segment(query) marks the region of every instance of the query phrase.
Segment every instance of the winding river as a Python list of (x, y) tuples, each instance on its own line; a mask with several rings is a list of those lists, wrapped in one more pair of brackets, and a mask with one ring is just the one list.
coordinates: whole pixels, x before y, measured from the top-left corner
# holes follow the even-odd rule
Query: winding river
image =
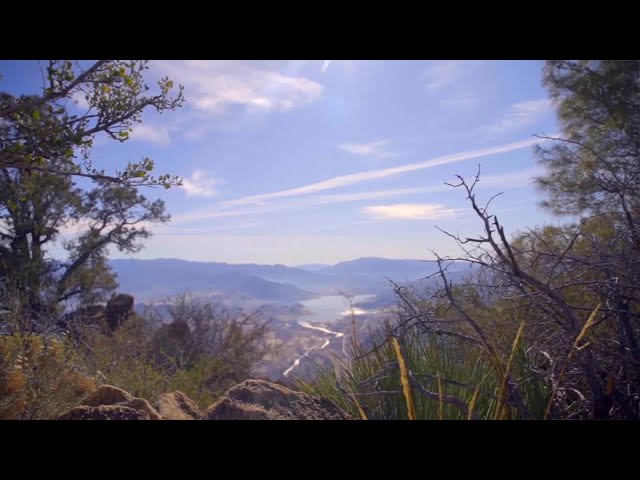
[[(304, 317), (309, 321), (299, 321), (298, 324), (302, 327), (323, 332), (333, 336), (323, 340), (321, 344), (310, 348), (296, 358), (292, 365), (283, 372), (283, 376), (287, 376), (300, 364), (301, 360), (315, 350), (321, 350), (327, 347), (330, 343), (332, 338), (339, 338), (344, 337), (344, 333), (333, 331), (321, 326), (313, 325), (313, 322), (327, 322), (343, 317), (351, 315), (351, 310), (347, 301), (341, 295), (332, 295), (317, 298), (301, 302), (310, 313)], [(357, 295), (352, 298), (352, 303), (356, 303), (372, 299), (376, 295)], [(367, 313), (368, 311), (353, 307), (353, 314), (356, 315)], [(344, 341), (343, 343), (343, 353), (344, 351)]]

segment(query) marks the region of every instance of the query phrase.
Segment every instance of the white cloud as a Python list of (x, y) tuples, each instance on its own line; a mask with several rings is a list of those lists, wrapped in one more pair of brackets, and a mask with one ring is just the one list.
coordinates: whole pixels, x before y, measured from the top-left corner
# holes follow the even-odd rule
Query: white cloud
[(451, 60), (449, 61), (437, 61), (431, 62), (428, 68), (423, 72), (424, 84), (426, 89), (429, 94), (436, 94), (454, 85), (466, 75), (469, 68), (480, 65), (483, 61), (473, 60)]
[(384, 151), (384, 147), (390, 144), (392, 140), (386, 139), (360, 144), (350, 142), (339, 145), (339, 148), (355, 155), (372, 156), (383, 158), (393, 157), (399, 154)]
[(462, 75), (465, 65), (464, 61), (439, 61), (433, 63), (424, 73), (425, 83), (425, 87), (429, 93), (435, 93), (449, 86), (458, 80)]
[(321, 71), (324, 73), (328, 68), (331, 62), (331, 60), (324, 60), (323, 63)]
[(218, 218), (233, 217), (242, 215), (246, 215), (259, 213), (263, 210), (255, 209), (233, 210), (226, 210), (215, 206), (209, 209), (194, 211), (173, 215), (171, 223), (174, 224), (186, 223), (211, 219)]
[(457, 210), (446, 208), (440, 204), (420, 203), (422, 204), (396, 204), (367, 206), (362, 209), (364, 213), (372, 217), (383, 219), (423, 220), (425, 219), (430, 220), (443, 218), (452, 216)]
[(525, 148), (544, 141), (538, 138), (530, 139), (499, 146), (457, 153), (443, 156), (420, 162), (382, 169), (365, 171), (347, 175), (339, 176), (299, 187), (276, 192), (248, 196), (238, 199), (224, 202), (223, 206), (227, 207), (252, 204), (259, 204), (268, 200), (305, 195), (352, 185), (368, 181), (386, 178), (400, 174), (434, 167), (492, 155), (495, 155)]
[(552, 106), (550, 100), (546, 99), (542, 99), (519, 102), (512, 105), (497, 121), (490, 125), (482, 127), (481, 131), (488, 134), (499, 134), (515, 130), (533, 125), (552, 110)]
[(185, 85), (185, 94), (191, 105), (198, 110), (215, 114), (223, 113), (230, 105), (240, 105), (255, 111), (269, 112), (274, 111), (288, 111), (313, 102), (321, 96), (323, 91), (322, 85), (308, 78), (283, 74), (275, 68), (273, 64), (267, 62), (211, 61), (191, 60), (187, 61), (157, 61), (157, 66), (177, 83)]
[(208, 175), (205, 171), (197, 170), (192, 173), (191, 178), (184, 178), (182, 187), (188, 196), (201, 197), (211, 197), (217, 195), (218, 193), (216, 186), (222, 183), (222, 181), (218, 179), (210, 177)]
[[(442, 193), (455, 190), (450, 186), (443, 183), (439, 185), (433, 185), (426, 187), (419, 187), (395, 189), (362, 192), (341, 194), (323, 195), (315, 195), (307, 198), (304, 204), (317, 205), (337, 203), (355, 202), (359, 201), (403, 196), (428, 193)], [(480, 175), (480, 179), (476, 187), (477, 189), (488, 188), (498, 188), (501, 190), (526, 187), (531, 185), (534, 177), (544, 174), (544, 170), (540, 166), (528, 169), (492, 175)]]
[[(269, 194), (255, 195), (212, 205), (208, 208), (177, 214), (172, 217), (172, 224), (196, 222), (211, 219), (251, 215), (262, 215), (266, 213), (319, 205), (353, 202), (427, 193), (439, 193), (454, 192), (456, 189), (444, 184), (445, 181), (455, 182), (455, 178), (443, 178), (443, 183), (424, 187), (418, 187), (323, 195), (312, 195), (292, 201), (291, 197), (300, 196), (353, 184), (380, 177), (380, 172), (394, 174), (401, 173), (395, 168), (425, 168), (487, 155), (501, 153), (526, 147), (543, 141), (538, 138), (512, 144), (442, 157), (418, 164), (411, 164), (390, 169), (376, 170), (340, 177), (294, 189)], [(544, 172), (540, 167), (490, 175), (482, 174), (476, 189), (495, 188), (499, 191), (530, 186), (533, 178)], [(245, 206), (245, 208), (229, 208), (235, 206)], [(269, 200), (277, 200), (271, 204)]]
[(353, 193), (326, 195), (317, 195), (306, 198), (308, 204), (316, 205), (351, 202), (358, 201), (385, 198), (422, 193), (430, 191), (434, 188), (438, 190), (435, 191), (441, 191), (442, 187), (438, 186), (432, 188), (427, 187), (407, 188)]
[(157, 126), (149, 124), (139, 124), (134, 127), (131, 137), (132, 140), (140, 140), (167, 146), (171, 141), (168, 129), (164, 127)]

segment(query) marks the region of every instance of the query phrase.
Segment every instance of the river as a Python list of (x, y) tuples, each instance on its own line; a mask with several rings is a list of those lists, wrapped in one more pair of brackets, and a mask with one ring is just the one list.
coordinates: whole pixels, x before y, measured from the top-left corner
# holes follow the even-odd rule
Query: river
[[(327, 323), (352, 314), (358, 315), (366, 313), (368, 311), (355, 307), (353, 309), (353, 313), (349, 307), (349, 303), (343, 296), (337, 295), (325, 296), (301, 302), (310, 313), (304, 317), (306, 321), (299, 321), (298, 324), (302, 327), (319, 331), (333, 336), (332, 337), (324, 339), (321, 344), (310, 348), (296, 358), (292, 365), (283, 372), (283, 376), (287, 376), (300, 364), (301, 360), (315, 350), (321, 350), (327, 347), (333, 338), (339, 338), (344, 337), (343, 333), (330, 330), (324, 327), (313, 325), (314, 322), (323, 322)], [(375, 298), (376, 295), (364, 294), (355, 296), (351, 299), (353, 304)]]

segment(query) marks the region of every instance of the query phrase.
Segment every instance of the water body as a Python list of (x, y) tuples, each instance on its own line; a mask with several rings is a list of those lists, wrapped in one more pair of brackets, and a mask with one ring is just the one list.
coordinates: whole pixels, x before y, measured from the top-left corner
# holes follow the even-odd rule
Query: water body
[[(319, 331), (331, 336), (322, 340), (322, 343), (310, 348), (296, 358), (292, 365), (283, 372), (283, 376), (288, 376), (295, 368), (299, 366), (302, 359), (307, 356), (314, 350), (321, 350), (327, 347), (333, 338), (341, 338), (346, 339), (343, 333), (333, 331), (327, 328), (313, 325), (313, 323), (322, 322), (327, 323), (341, 318), (350, 316), (351, 314), (360, 315), (368, 312), (366, 310), (354, 307), (352, 312), (348, 301), (343, 297), (339, 295), (333, 295), (329, 296), (325, 296), (301, 302), (310, 314), (303, 317), (305, 321), (298, 322), (302, 327)], [(353, 304), (364, 301), (371, 300), (376, 296), (371, 294), (356, 295), (352, 299)], [(343, 341), (343, 353), (345, 348)]]
[[(295, 360), (293, 364), (283, 372), (283, 376), (288, 376), (295, 368), (299, 366), (301, 360), (314, 350), (321, 350), (327, 347), (330, 343), (330, 339), (326, 338), (321, 345), (309, 348), (304, 354), (298, 356)], [(308, 323), (304, 322), (299, 322), (300, 325), (306, 328), (321, 331), (328, 334), (333, 335), (337, 338), (345, 336), (344, 334), (339, 332), (335, 332), (325, 328), (321, 327), (314, 326)]]
[[(330, 322), (352, 314), (351, 313), (348, 301), (341, 295), (328, 295), (300, 302), (310, 314), (304, 316), (304, 320), (310, 323), (325, 322)], [(376, 295), (370, 294), (363, 294), (352, 297), (352, 303), (355, 304), (374, 299)], [(368, 311), (354, 307), (354, 314), (359, 315), (366, 313)]]

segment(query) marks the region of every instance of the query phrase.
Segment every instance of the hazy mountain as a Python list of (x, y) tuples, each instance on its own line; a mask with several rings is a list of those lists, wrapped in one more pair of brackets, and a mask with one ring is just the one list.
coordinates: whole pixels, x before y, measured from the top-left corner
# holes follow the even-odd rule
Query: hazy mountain
[[(117, 259), (110, 262), (118, 277), (121, 292), (129, 292), (141, 300), (176, 294), (187, 290), (195, 294), (221, 298), (252, 299), (292, 303), (317, 295), (335, 294), (339, 291), (352, 294), (371, 293), (375, 294), (387, 292), (391, 289), (385, 277), (400, 283), (413, 282), (437, 271), (435, 262), (415, 260), (396, 260), (380, 258), (361, 258), (332, 265), (310, 264), (305, 268), (280, 265), (232, 264), (217, 262), (196, 262), (174, 259), (135, 260), (131, 259)], [(454, 274), (466, 266), (451, 266), (450, 271)]]
[(313, 264), (308, 264), (296, 266), (296, 268), (299, 268), (305, 270), (314, 272), (331, 266), (332, 265), (327, 264), (311, 263)]
[(437, 270), (437, 262), (408, 259), (401, 259), (397, 260), (373, 257), (367, 257), (338, 263), (334, 265), (320, 269), (318, 273), (334, 275), (359, 275), (382, 279), (387, 277), (395, 281), (409, 281), (424, 277), (433, 273)]
[(295, 302), (312, 296), (312, 294), (290, 283), (270, 281), (257, 275), (246, 273), (243, 268), (235, 269), (232, 265), (210, 262), (190, 262), (176, 259), (128, 260), (112, 260), (110, 263), (117, 275), (120, 286), (119, 291), (129, 292), (140, 299), (158, 298), (186, 291), (196, 294), (223, 297), (242, 297), (285, 302)]

